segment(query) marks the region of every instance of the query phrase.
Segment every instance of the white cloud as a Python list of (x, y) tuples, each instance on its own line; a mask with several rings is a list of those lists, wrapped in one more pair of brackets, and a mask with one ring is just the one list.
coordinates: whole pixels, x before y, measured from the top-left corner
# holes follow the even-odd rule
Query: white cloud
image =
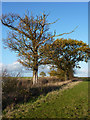
[(88, 77), (88, 68), (79, 68), (81, 69), (77, 69), (76, 72), (75, 76), (84, 77)]
[[(0, 64), (0, 74), (2, 72), (2, 68), (5, 69), (5, 68), (10, 72), (19, 73), (17, 72), (22, 72), (22, 76), (27, 76), (27, 77), (31, 76), (29, 77), (33, 76), (33, 72), (30, 70), (25, 70), (25, 69), (20, 63), (16, 61), (17, 62), (15, 62), (11, 64), (5, 65), (1, 63)], [(88, 73), (90, 73), (90, 68), (88, 72), (88, 65), (87, 64), (83, 65), (85, 66), (81, 65), (80, 64), (81, 68), (76, 70), (75, 76), (84, 77), (88, 77)], [(50, 70), (50, 65), (43, 65), (39, 66), (38, 74), (39, 76), (40, 72), (44, 71), (47, 75), (48, 77), (49, 74), (48, 73)]]
[(23, 68), (22, 65), (18, 62), (17, 61), (11, 64), (7, 64), (7, 65), (0, 63), (0, 74), (2, 74), (2, 70), (8, 69), (6, 70), (10, 73), (12, 73), (17, 74), (18, 72), (22, 71)]
[(88, 63), (83, 62), (79, 62), (79, 64), (81, 68), (80, 69), (76, 69), (76, 72), (75, 76), (84, 77), (88, 77), (88, 67), (89, 69)]
[(11, 64), (6, 65), (6, 66), (9, 72), (10, 71), (18, 71), (22, 70), (22, 65), (18, 62), (17, 61)]
[(48, 77), (48, 73), (50, 70), (50, 66), (48, 65), (43, 65), (39, 66), (39, 75), (41, 71), (42, 73), (42, 71), (46, 73)]
[(2, 74), (2, 68), (3, 64), (1, 62), (0, 64), (0, 74)]
[(16, 75), (20, 72), (22, 77), (23, 76), (31, 77), (33, 74), (31, 70), (28, 70), (24, 67), (17, 61), (15, 62), (14, 62), (10, 64), (5, 65), (5, 64), (0, 63), (0, 74), (2, 74), (2, 68), (3, 70), (7, 69), (8, 72), (14, 75)]

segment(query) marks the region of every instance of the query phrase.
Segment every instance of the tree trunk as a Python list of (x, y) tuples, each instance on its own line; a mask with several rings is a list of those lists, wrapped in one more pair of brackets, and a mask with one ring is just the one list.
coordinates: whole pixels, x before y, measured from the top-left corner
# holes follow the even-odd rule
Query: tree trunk
[(33, 74), (33, 85), (37, 84), (38, 80), (38, 58), (36, 57), (35, 56), (34, 61)]
[(68, 80), (69, 80), (68, 72), (66, 70), (65, 75), (65, 81)]
[(74, 76), (74, 71), (72, 67), (71, 67), (69, 71), (69, 79), (72, 79)]
[(65, 82), (67, 79), (67, 74), (65, 72)]
[(69, 77), (71, 80), (74, 76), (72, 71), (70, 74), (69, 72)]
[(33, 85), (37, 84), (38, 80), (38, 68), (37, 68), (33, 70)]

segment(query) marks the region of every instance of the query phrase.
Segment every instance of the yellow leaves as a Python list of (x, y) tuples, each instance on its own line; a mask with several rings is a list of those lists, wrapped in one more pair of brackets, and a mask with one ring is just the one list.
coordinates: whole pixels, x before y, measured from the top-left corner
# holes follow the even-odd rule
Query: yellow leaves
[(22, 54), (23, 55), (25, 55), (24, 51)]
[[(62, 39), (56, 39), (56, 41), (55, 41), (50, 45), (46, 45), (48, 46), (43, 48), (44, 55), (50, 57), (55, 61), (57, 61), (57, 59), (64, 61), (62, 60), (67, 59), (63, 56), (66, 55), (64, 56), (67, 57), (68, 60), (68, 57), (72, 58), (72, 57), (76, 59), (76, 55), (77, 57), (79, 54), (80, 58), (79, 61), (84, 60), (84, 59), (86, 56), (87, 52), (85, 51), (87, 51), (87, 47), (86, 43), (85, 43), (82, 41), (75, 40), (68, 38), (70, 39), (66, 39), (60, 38)], [(84, 55), (81, 54), (85, 53), (84, 54)], [(62, 56), (61, 57), (61, 58), (58, 57)]]
[(53, 50), (52, 53), (53, 54), (56, 52)]
[(22, 54), (18, 53), (18, 57), (19, 56)]
[(52, 48), (52, 46), (49, 47)]
[(7, 44), (11, 46), (11, 43)]
[(21, 20), (20, 22), (22, 23), (24, 21)]

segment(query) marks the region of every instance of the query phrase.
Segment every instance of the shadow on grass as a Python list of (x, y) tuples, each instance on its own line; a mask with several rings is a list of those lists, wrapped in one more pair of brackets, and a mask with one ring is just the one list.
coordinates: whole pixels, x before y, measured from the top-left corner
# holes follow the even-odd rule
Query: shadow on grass
[(77, 79), (81, 79), (83, 81), (90, 81), (90, 77), (80, 77)]
[(42, 86), (37, 86), (30, 88), (31, 94), (32, 92), (32, 97), (35, 96), (33, 97), (37, 97), (41, 95), (45, 95), (44, 96), (50, 92), (55, 91), (61, 89), (65, 86), (69, 84), (70, 83), (78, 81), (80, 81), (82, 80), (74, 79), (66, 83), (64, 83), (61, 85), (56, 85)]
[[(18, 104), (19, 103), (24, 103), (30, 101), (28, 102), (33, 102), (37, 100), (39, 96), (40, 98), (40, 95), (43, 95), (44, 96), (50, 92), (55, 91), (61, 89), (68, 84), (72, 82), (74, 82), (78, 81), (78, 79), (74, 79), (71, 81), (66, 82), (68, 83), (64, 83), (61, 85), (55, 85), (43, 86), (45, 85), (39, 86), (39, 85), (31, 87), (27, 90), (29, 91), (27, 92), (28, 91), (24, 92), (22, 87), (21, 91), (22, 89), (21, 95), (18, 91), (17, 94), (14, 92), (12, 92), (13, 96), (10, 95), (12, 94), (8, 94), (8, 95), (4, 101), (3, 104), (3, 109), (5, 109), (9, 104), (9, 106), (14, 103), (14, 105)], [(16, 100), (14, 99), (15, 95), (17, 95)], [(6, 105), (5, 103), (6, 101)]]

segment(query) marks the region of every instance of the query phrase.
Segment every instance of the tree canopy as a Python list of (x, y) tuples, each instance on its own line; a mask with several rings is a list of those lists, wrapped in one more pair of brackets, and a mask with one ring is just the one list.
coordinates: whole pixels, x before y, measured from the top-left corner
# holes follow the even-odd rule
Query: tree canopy
[(48, 41), (51, 42), (55, 36), (56, 37), (61, 36), (65, 34), (69, 34), (73, 32), (74, 32), (75, 29), (70, 32), (66, 33), (59, 34), (57, 35), (55, 31), (52, 35), (49, 31), (49, 28), (50, 24), (54, 24), (57, 20), (52, 23), (49, 23), (47, 20), (48, 15), (47, 15), (44, 13), (40, 14), (42, 15), (37, 15), (37, 16), (26, 14), (22, 17), (20, 15), (16, 14), (10, 14), (2, 15), (2, 17), (1, 21), (3, 25), (8, 27), (10, 30), (8, 34), (8, 36), (4, 41), (4, 43), (6, 46), (7, 47), (14, 51), (18, 53), (19, 62), (24, 66), (32, 69), (33, 71), (33, 84), (37, 83), (38, 77), (38, 66), (40, 65), (48, 63), (48, 61), (46, 62), (47, 63), (43, 62), (42, 53), (39, 53), (38, 49), (43, 45), (44, 46)]
[(46, 77), (46, 73), (42, 71), (40, 74), (40, 76), (44, 77), (45, 75)]
[[(51, 64), (58, 66), (56, 67), (58, 68), (64, 71), (65, 71), (66, 74), (75, 67), (80, 67), (79, 64), (80, 61), (84, 61), (87, 62), (88, 60), (89, 55), (88, 51), (90, 51), (90, 49), (88, 45), (82, 41), (75, 40), (71, 39), (64, 39), (63, 38), (55, 40), (52, 44), (46, 44), (40, 48), (40, 52), (44, 54), (42, 54), (43, 56), (43, 61), (46, 62), (48, 61), (50, 65)], [(66, 76), (68, 76), (67, 74)]]

